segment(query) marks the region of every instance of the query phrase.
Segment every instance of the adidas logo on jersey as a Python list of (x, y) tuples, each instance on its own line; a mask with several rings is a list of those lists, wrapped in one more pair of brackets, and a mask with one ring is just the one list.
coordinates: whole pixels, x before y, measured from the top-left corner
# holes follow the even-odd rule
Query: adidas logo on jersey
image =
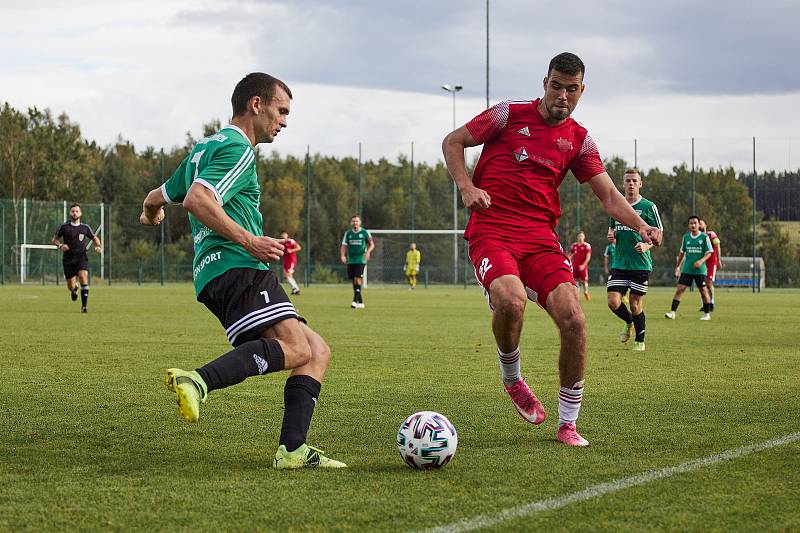
[(530, 137), (530, 135), (529, 126), (528, 128), (527, 126), (517, 131), (517, 133)]
[(521, 162), (528, 159), (528, 155), (525, 148), (521, 147), (519, 148), (513, 152), (515, 157), (518, 162)]

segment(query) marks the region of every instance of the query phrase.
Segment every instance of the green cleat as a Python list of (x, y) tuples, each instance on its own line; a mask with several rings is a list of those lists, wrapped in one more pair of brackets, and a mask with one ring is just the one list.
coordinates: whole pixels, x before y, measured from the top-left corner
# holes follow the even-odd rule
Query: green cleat
[(645, 352), (645, 343), (643, 342), (634, 342), (634, 344), (633, 351), (640, 352)]
[(165, 384), (168, 390), (176, 393), (179, 410), (180, 415), (186, 420), (190, 422), (195, 422), (199, 419), (200, 413), (200, 403), (205, 403), (207, 396), (207, 387), (204, 381), (196, 371), (186, 371), (176, 368), (169, 368), (166, 373)]
[(631, 323), (627, 324), (623, 330), (619, 335), (620, 342), (625, 343), (629, 340), (632, 335), (634, 328), (632, 321)]
[(303, 444), (293, 452), (287, 452), (285, 445), (280, 445), (275, 455), (273, 467), (279, 469), (290, 469), (307, 467), (310, 468), (343, 468), (347, 466), (345, 463), (331, 459), (325, 456), (323, 451), (308, 445)]

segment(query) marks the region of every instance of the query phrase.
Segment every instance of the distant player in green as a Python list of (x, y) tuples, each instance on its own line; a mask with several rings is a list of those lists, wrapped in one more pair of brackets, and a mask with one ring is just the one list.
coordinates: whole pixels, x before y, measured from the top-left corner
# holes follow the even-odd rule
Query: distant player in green
[(235, 87), (232, 97), (233, 117), (230, 124), (211, 136), (201, 139), (175, 172), (161, 187), (151, 190), (144, 201), (140, 222), (146, 225), (159, 225), (164, 217), (163, 205), (180, 202), (188, 210), (194, 243), (193, 279), (197, 297), (221, 322), (234, 349), (192, 372), (170, 367), (166, 372), (166, 387), (176, 394), (180, 415), (191, 423), (198, 420), (200, 408), (211, 391), (237, 384), (249, 377), (292, 369), (284, 388), (284, 413), (278, 449), (272, 463), (277, 468), (321, 467), (338, 468), (346, 465), (325, 456), (321, 451), (306, 444), (306, 436), (330, 356), (330, 349), (320, 335), (311, 330), (299, 316), (274, 274), (265, 264), (283, 256), (285, 241), (264, 236), (254, 146), (258, 143), (271, 143), (287, 122), (292, 95), (285, 83), (264, 73), (252, 73), (243, 78)]
[(672, 301), (671, 310), (665, 313), (665, 317), (674, 320), (683, 293), (694, 282), (701, 294), (703, 305), (703, 314), (700, 319), (704, 321), (710, 320), (710, 300), (706, 285), (706, 279), (707, 269), (706, 262), (712, 254), (713, 246), (707, 234), (700, 231), (700, 219), (695, 215), (688, 217), (688, 233), (684, 234), (674, 275), (679, 278), (675, 294)]
[[(618, 339), (624, 343), (629, 340), (632, 330), (635, 330), (634, 351), (645, 351), (645, 333), (646, 321), (643, 307), (648, 288), (649, 278), (652, 269), (651, 244), (644, 243), (638, 232), (613, 219), (609, 219), (608, 242), (616, 242), (613, 258), (607, 284), (608, 307), (626, 324)], [(625, 171), (623, 178), (623, 186), (626, 199), (637, 214), (648, 224), (663, 230), (663, 226), (656, 205), (639, 194), (643, 184), (641, 175), (638, 169), (632, 168)], [(623, 297), (630, 290), (630, 311), (623, 301)]]
[(421, 260), (421, 253), (417, 248), (415, 243), (412, 242), (409, 249), (406, 254), (406, 258), (404, 268), (405, 276), (409, 285), (409, 290), (414, 290), (416, 286), (417, 282), (416, 278), (419, 271)]
[(615, 252), (616, 246), (616, 238), (612, 236), (611, 240), (606, 246), (604, 250), (604, 276), (607, 278), (610, 272), (610, 269), (613, 268), (613, 260)]
[(351, 229), (347, 230), (343, 237), (340, 248), (340, 259), (342, 263), (347, 265), (347, 276), (352, 282), (354, 294), (351, 308), (363, 309), (365, 306), (363, 302), (362, 289), (364, 270), (375, 245), (368, 231), (361, 227), (361, 218), (354, 214), (351, 218)]

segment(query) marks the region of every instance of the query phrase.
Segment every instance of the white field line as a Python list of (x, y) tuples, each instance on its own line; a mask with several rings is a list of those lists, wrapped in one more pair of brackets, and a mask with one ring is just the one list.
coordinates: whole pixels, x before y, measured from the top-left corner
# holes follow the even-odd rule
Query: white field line
[(636, 486), (714, 465), (761, 451), (791, 443), (800, 440), (800, 431), (765, 442), (728, 450), (718, 454), (686, 462), (679, 465), (595, 485), (578, 492), (505, 509), (496, 513), (480, 515), (449, 524), (424, 530), (424, 533), (453, 533), (471, 531), (499, 524), (509, 520), (531, 515), (543, 511), (555, 510), (574, 503), (580, 502)]

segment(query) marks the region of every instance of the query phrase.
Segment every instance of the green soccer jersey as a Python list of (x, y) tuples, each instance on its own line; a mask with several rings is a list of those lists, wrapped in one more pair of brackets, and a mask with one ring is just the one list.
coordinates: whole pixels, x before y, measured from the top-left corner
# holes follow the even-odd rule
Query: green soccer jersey
[(614, 258), (616, 246), (614, 243), (609, 243), (606, 247), (604, 251), (604, 257), (608, 257), (608, 265), (609, 269), (614, 269)]
[(346, 231), (341, 244), (347, 246), (347, 264), (366, 264), (366, 258), (365, 256), (368, 245), (368, 241), (372, 239), (369, 233), (366, 229), (362, 228), (358, 231), (354, 231), (350, 229)]
[(681, 273), (693, 275), (707, 275), (707, 267), (705, 262), (698, 268), (694, 268), (693, 264), (700, 259), (707, 253), (713, 251), (713, 247), (707, 234), (700, 232), (695, 237), (690, 233), (684, 234), (680, 250), (685, 256), (683, 264), (681, 269)]
[[(162, 194), (169, 203), (179, 203), (183, 201), (192, 183), (199, 183), (212, 191), (217, 201), (228, 216), (244, 229), (257, 236), (263, 235), (263, 219), (259, 210), (260, 190), (257, 177), (254, 151), (243, 131), (234, 125), (228, 125), (214, 135), (201, 139), (172, 175), (161, 187)], [(190, 213), (189, 217), (194, 245), (193, 275), (195, 290), (198, 295), (209, 281), (233, 268), (250, 268), (264, 270), (268, 267), (248, 254), (243, 247), (217, 234)]]
[[(650, 250), (640, 253), (635, 250), (636, 244), (643, 241), (638, 232), (611, 218), (609, 222), (609, 228), (615, 229), (616, 243), (616, 248), (613, 261), (613, 268), (623, 270), (641, 270), (652, 271), (652, 258)], [(635, 212), (648, 224), (663, 230), (662, 224), (656, 204), (641, 196), (638, 201), (631, 205)]]

